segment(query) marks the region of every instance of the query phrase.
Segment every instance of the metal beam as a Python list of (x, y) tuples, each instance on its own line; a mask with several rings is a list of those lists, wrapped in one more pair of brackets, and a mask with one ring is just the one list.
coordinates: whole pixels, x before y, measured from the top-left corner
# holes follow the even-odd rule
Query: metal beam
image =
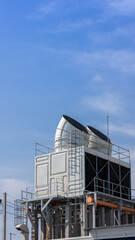
[(5, 193), (3, 193), (3, 233), (2, 240), (6, 240), (6, 208), (7, 198), (7, 194)]

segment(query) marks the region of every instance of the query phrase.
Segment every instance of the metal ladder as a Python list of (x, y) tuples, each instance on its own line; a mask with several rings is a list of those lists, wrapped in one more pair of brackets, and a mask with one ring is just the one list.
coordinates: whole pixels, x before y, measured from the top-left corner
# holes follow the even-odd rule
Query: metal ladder
[(74, 186), (73, 191), (75, 196), (81, 185), (81, 171), (82, 153), (82, 137), (79, 131), (75, 130), (73, 130), (70, 135), (69, 153), (68, 159), (68, 163), (69, 169), (68, 168), (69, 176), (69, 181), (71, 184), (72, 182)]

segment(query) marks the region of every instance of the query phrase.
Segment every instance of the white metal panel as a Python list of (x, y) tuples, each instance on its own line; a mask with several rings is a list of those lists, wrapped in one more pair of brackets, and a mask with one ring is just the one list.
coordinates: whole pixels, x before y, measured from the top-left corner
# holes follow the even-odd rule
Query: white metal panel
[(68, 185), (67, 180), (67, 176), (63, 176), (63, 181), (64, 191), (67, 192), (67, 183)]
[(67, 172), (66, 171), (66, 154), (65, 152), (63, 153), (55, 154), (51, 156), (51, 160), (50, 165), (51, 163), (50, 167), (51, 175), (63, 173)]
[[(69, 167), (69, 161), (73, 161), (73, 159), (68, 160), (69, 156), (69, 150), (47, 154), (40, 157), (36, 157), (35, 160), (35, 177), (36, 175), (35, 182), (36, 187), (35, 190), (35, 196), (39, 198), (45, 196), (45, 197), (57, 194), (66, 196), (67, 194), (76, 195), (82, 195), (83, 192), (85, 187), (84, 174), (84, 147), (79, 147), (75, 153), (75, 157), (73, 153), (73, 158), (77, 158), (76, 169), (76, 173), (74, 173), (72, 177), (71, 172), (71, 167)], [(73, 152), (74, 154), (74, 148), (73, 150), (72, 154)]]
[(48, 164), (46, 163), (38, 165), (36, 167), (36, 173), (37, 171), (36, 177), (37, 177), (36, 181), (36, 185), (38, 186), (47, 185), (48, 183)]
[(42, 187), (44, 188), (37, 188), (35, 192), (35, 196), (38, 198), (42, 197), (47, 196), (49, 195), (48, 188)]
[(50, 181), (50, 194), (53, 194), (51, 195), (55, 194), (56, 190), (55, 178), (51, 178)]
[(36, 157), (36, 162), (38, 162), (48, 160), (49, 156), (47, 155), (44, 156)]
[(49, 154), (45, 154), (45, 155), (35, 157), (35, 197), (37, 198), (45, 196), (45, 197), (49, 195), (49, 156), (50, 156)]

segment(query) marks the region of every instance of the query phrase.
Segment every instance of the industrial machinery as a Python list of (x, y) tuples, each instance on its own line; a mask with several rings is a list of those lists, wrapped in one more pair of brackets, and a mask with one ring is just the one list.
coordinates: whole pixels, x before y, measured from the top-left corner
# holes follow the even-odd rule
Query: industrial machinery
[(21, 240), (28, 240), (29, 238), (29, 230), (27, 226), (23, 224), (18, 224), (20, 225), (16, 225), (16, 229), (19, 231), (21, 231)]
[[(28, 219), (31, 224), (31, 240), (38, 240), (40, 235), (40, 240), (49, 239), (67, 238), (82, 239), (110, 239), (109, 232), (115, 233), (118, 232), (118, 236), (128, 239), (127, 237), (135, 236), (135, 231), (132, 227), (135, 222), (135, 208), (134, 193), (131, 189), (131, 172), (130, 155), (129, 151), (114, 144), (109, 138), (99, 131), (91, 126), (85, 127), (70, 117), (63, 115), (57, 127), (54, 142), (54, 146), (49, 146), (45, 143), (36, 143), (35, 170), (35, 184), (33, 189), (28, 189), (22, 191), (21, 200), (15, 200), (15, 225), (22, 224), (28, 224)], [(130, 229), (122, 230), (125, 225), (130, 227)], [(119, 239), (114, 237), (112, 233), (112, 239)]]

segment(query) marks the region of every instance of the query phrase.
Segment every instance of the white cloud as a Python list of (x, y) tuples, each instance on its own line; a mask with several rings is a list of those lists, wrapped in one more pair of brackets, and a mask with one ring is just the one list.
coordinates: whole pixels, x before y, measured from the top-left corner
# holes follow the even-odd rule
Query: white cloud
[(110, 7), (113, 11), (113, 12), (124, 15), (131, 15), (135, 13), (135, 0), (112, 0), (108, 1), (109, 8)]
[[(30, 20), (42, 19), (46, 16), (55, 12), (58, 13), (58, 12), (63, 15), (64, 12), (64, 16), (67, 13), (71, 13), (77, 12), (83, 9), (84, 10), (89, 8), (90, 9), (93, 7), (98, 9), (100, 5), (100, 9), (105, 10), (105, 11), (104, 15), (107, 16), (108, 14), (111, 15), (121, 14), (122, 15), (131, 15), (135, 13), (135, 1), (133, 0), (110, 0), (100, 4), (101, 1), (100, 0), (92, 2), (84, 0), (80, 1), (76, 4), (75, 5), (73, 0), (67, 0), (69, 1), (63, 0), (49, 0), (49, 1), (41, 6), (36, 8), (35, 11), (34, 11), (27, 15), (27, 18), (32, 19)], [(101, 20), (96, 20), (99, 21), (103, 21)]]
[(27, 187), (31, 186), (31, 183), (27, 181), (14, 179), (6, 178), (2, 178), (4, 179), (0, 179), (0, 193), (7, 192), (7, 193), (9, 196), (13, 196), (15, 198), (19, 198), (21, 197), (20, 192), (21, 194), (21, 190), (26, 190), (26, 186)]
[(99, 4), (102, 8), (102, 3), (101, 6), (98, 0), (94, 0), (94, 2), (87, 0), (81, 0), (77, 2), (77, 4), (72, 0), (48, 0), (48, 1), (46, 0), (47, 3), (43, 3), (42, 6), (36, 8), (35, 11), (34, 11), (27, 16), (27, 18), (32, 19), (42, 19), (50, 14), (55, 13), (64, 16), (65, 19), (66, 14), (73, 14), (78, 12), (79, 13), (83, 11), (81, 10), (91, 9), (92, 7), (97, 8), (99, 8)]
[(93, 22), (89, 19), (83, 19), (79, 21), (69, 22), (68, 21), (60, 23), (55, 29), (44, 30), (44, 32), (53, 33), (69, 32), (73, 32), (79, 30), (81, 28), (83, 28), (91, 25), (92, 23)]
[(112, 30), (111, 29), (105, 32), (104, 30), (100, 31), (88, 32), (88, 36), (91, 42), (92, 40), (94, 43), (98, 43), (100, 45), (104, 45), (109, 46), (107, 45), (112, 45), (113, 42), (114, 44), (119, 42), (122, 37), (123, 40), (123, 38), (127, 40), (131, 39), (131, 42), (134, 42), (135, 30), (135, 25), (133, 24), (127, 24), (123, 26), (119, 26)]
[(93, 71), (98, 69), (99, 72), (100, 68), (102, 70), (114, 69), (122, 72), (133, 73), (135, 72), (135, 52), (134, 52), (130, 50), (114, 50), (108, 49), (100, 51), (86, 52), (76, 51), (72, 50), (58, 49), (48, 48), (50, 47), (39, 46), (38, 48), (51, 53), (58, 54), (65, 58), (67, 58), (70, 63), (79, 65), (81, 67), (78, 69), (85, 68), (86, 68)]
[(134, 24), (130, 24), (128, 25), (127, 25), (123, 27), (119, 27), (117, 28), (113, 31), (111, 36), (113, 37), (114, 36), (123, 36), (127, 37), (132, 36), (135, 34), (135, 25)]
[(42, 19), (47, 15), (55, 11), (56, 7), (57, 7), (58, 3), (57, 1), (50, 1), (50, 2), (40, 7), (39, 7), (33, 12), (26, 16), (28, 18), (32, 20), (41, 19)]
[(99, 75), (95, 75), (92, 80), (92, 81), (97, 82), (103, 82), (103, 78)]
[(118, 132), (128, 135), (132, 137), (135, 137), (135, 125), (129, 125), (119, 126), (111, 124), (109, 127), (111, 132)]
[(7, 176), (11, 175), (9, 176), (13, 175), (12, 176), (16, 174), (22, 174), (22, 169), (11, 167), (3, 167), (3, 165), (0, 169), (0, 177), (2, 178), (6, 176)]
[(111, 94), (107, 93), (105, 93), (101, 95), (88, 97), (84, 99), (84, 104), (89, 108), (94, 109), (98, 111), (99, 111), (99, 110), (107, 113), (108, 110), (111, 114), (118, 114), (121, 110), (122, 112), (122, 105), (120, 104), (120, 100), (114, 95), (110, 93)]
[(135, 53), (127, 50), (112, 50), (108, 49), (103, 51), (87, 53), (85, 52), (75, 52), (73, 56), (75, 61), (79, 64), (87, 66), (92, 68), (94, 67), (99, 69), (100, 68), (106, 68), (117, 69), (123, 72), (135, 72)]

